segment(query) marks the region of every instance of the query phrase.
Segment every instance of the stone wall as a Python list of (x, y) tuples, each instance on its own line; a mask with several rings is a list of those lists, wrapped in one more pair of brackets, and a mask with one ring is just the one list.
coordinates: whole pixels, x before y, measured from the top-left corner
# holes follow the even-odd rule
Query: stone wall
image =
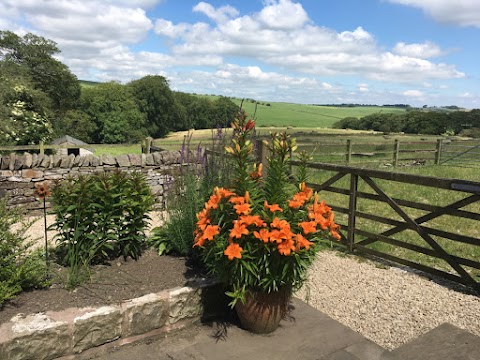
[(0, 156), (0, 197), (8, 196), (8, 206), (17, 206), (26, 212), (38, 210), (43, 207), (43, 203), (37, 199), (34, 194), (36, 183), (45, 181), (50, 182), (81, 174), (90, 174), (114, 171), (118, 170), (131, 172), (136, 171), (145, 175), (155, 197), (157, 210), (163, 208), (166, 185), (171, 181), (172, 176), (179, 167), (188, 165), (183, 160), (180, 151), (164, 151), (148, 154), (121, 155), (117, 156), (105, 155), (98, 156), (90, 155), (83, 156), (77, 155), (42, 155), (25, 153), (21, 155), (15, 154)]
[(202, 319), (215, 318), (222, 315), (226, 309), (223, 288), (216, 283), (208, 280), (200, 280), (191, 286), (166, 290), (125, 301), (121, 303), (89, 308), (72, 308), (57, 312), (50, 311), (34, 314), (19, 314), (6, 323), (0, 324), (0, 359), (19, 360), (68, 358), (73, 360), (80, 353), (84, 353), (86, 358), (110, 351), (117, 347), (127, 344), (165, 336), (175, 330), (190, 326)]

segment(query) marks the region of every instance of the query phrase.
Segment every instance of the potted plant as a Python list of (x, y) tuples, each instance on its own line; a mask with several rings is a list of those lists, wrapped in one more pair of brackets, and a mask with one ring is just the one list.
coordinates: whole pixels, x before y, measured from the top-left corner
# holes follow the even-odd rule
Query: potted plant
[(196, 226), (194, 247), (200, 247), (200, 256), (208, 270), (227, 287), (227, 295), (232, 298), (231, 306), (235, 308), (243, 326), (254, 333), (267, 333), (275, 330), (286, 313), (292, 291), (299, 288), (305, 280), (307, 270), (314, 260), (319, 242), (330, 236), (340, 239), (332, 210), (305, 184), (307, 155), (303, 153), (299, 156), (303, 165), (299, 169), (295, 187), (289, 177), (289, 156), (296, 148), (295, 141), (286, 134), (271, 134), (271, 141), (264, 142), (269, 151), (265, 177), (262, 173), (263, 165), (253, 163), (253, 145), (251, 137), (255, 129), (255, 121), (247, 119), (242, 112), (232, 124), (233, 132), (232, 145), (225, 148), (231, 156), (234, 169), (234, 176), (231, 188), (215, 188), (204, 207), (197, 215), (198, 221)]

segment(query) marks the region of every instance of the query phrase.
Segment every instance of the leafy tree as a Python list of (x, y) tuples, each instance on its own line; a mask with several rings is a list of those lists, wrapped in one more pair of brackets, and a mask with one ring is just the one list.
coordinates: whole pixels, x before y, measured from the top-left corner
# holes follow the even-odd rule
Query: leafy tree
[(97, 129), (96, 125), (91, 119), (89, 115), (81, 110), (68, 110), (55, 120), (56, 125), (54, 135), (56, 137), (60, 137), (64, 135), (70, 135), (88, 143), (93, 143)]
[(10, 31), (0, 31), (0, 60), (4, 62), (8, 62), (20, 72), (25, 72), (29, 77), (31, 82), (35, 89), (41, 90), (47, 94), (52, 101), (53, 109), (62, 112), (67, 110), (76, 106), (80, 96), (80, 85), (75, 75), (71, 73), (67, 66), (54, 58), (53, 56), (60, 52), (55, 42), (33, 34), (29, 33), (21, 37)]
[(51, 139), (52, 132), (52, 126), (48, 114), (48, 97), (41, 91), (32, 89), (29, 85), (19, 84), (15, 85), (13, 80), (0, 77), (1, 80), (0, 85), (0, 143), (17, 145), (34, 144), (38, 143), (40, 140), (47, 141)]
[(86, 113), (95, 124), (97, 129), (92, 136), (92, 140), (97, 143), (120, 143), (137, 141), (146, 136), (145, 129), (145, 117), (139, 109), (129, 87), (114, 82), (110, 82), (87, 88), (82, 90), (81, 103), (81, 110)]
[(221, 96), (216, 100), (214, 105), (215, 109), (214, 108), (215, 113), (214, 122), (215, 126), (220, 126), (227, 127), (234, 121), (237, 114), (238, 114), (239, 108), (233, 101), (226, 97)]
[(164, 137), (169, 131), (176, 130), (184, 130), (188, 129), (188, 124), (186, 120), (184, 110), (175, 98), (173, 93), (170, 89), (167, 79), (165, 77), (157, 75), (149, 75), (140, 79), (130, 82), (127, 86), (131, 89), (138, 107), (142, 113), (146, 114), (146, 128), (150, 136), (155, 137)]

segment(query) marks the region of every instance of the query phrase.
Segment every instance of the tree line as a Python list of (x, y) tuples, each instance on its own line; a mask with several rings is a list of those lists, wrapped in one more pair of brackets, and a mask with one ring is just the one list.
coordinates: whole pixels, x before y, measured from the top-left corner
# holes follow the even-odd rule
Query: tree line
[(373, 130), (387, 133), (394, 132), (402, 132), (412, 134), (422, 134), (439, 135), (443, 134), (468, 136), (475, 137), (480, 137), (480, 109), (476, 109), (469, 111), (451, 111), (447, 112), (427, 111), (416, 110), (403, 113), (375, 113), (361, 118), (349, 117), (342, 119), (333, 125), (334, 128), (338, 128), (360, 130)]
[(136, 142), (147, 136), (157, 138), (165, 136), (171, 131), (207, 128), (229, 125), (238, 111), (238, 106), (225, 96), (213, 99), (172, 91), (166, 78), (158, 75), (149, 75), (125, 84), (111, 82), (90, 86), (82, 86), (78, 79), (65, 64), (54, 57), (61, 52), (54, 41), (29, 33), (22, 37), (10, 31), (0, 31), (0, 145), (21, 145), (37, 143), (41, 140), (47, 142), (56, 137), (70, 135), (90, 143), (115, 143)]

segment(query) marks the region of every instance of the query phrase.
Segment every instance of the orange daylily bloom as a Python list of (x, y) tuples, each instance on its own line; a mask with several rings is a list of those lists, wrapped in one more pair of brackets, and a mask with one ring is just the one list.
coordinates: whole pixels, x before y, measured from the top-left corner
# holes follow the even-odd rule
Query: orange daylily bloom
[(300, 186), (301, 192), (306, 198), (308, 201), (313, 195), (313, 190), (306, 185), (305, 182), (302, 182)]
[(253, 224), (258, 227), (266, 226), (266, 224), (264, 220), (258, 215), (244, 215), (239, 217), (239, 222), (244, 224), (247, 226), (253, 225)]
[(303, 235), (299, 234), (298, 233), (295, 237), (296, 245), (296, 251), (298, 251), (300, 249), (305, 248), (306, 250), (310, 250), (310, 246), (316, 245), (312, 242), (311, 242), (304, 237)]
[(203, 233), (203, 235), (205, 238), (206, 239), (212, 241), (215, 235), (219, 234), (220, 230), (219, 226), (217, 225), (207, 225)]
[(208, 209), (216, 209), (218, 208), (218, 204), (222, 198), (221, 197), (221, 196), (213, 194), (214, 195), (211, 195), (205, 207)]
[(261, 240), (266, 243), (270, 242), (270, 232), (266, 229), (262, 229), (259, 231), (254, 231), (253, 235), (258, 239)]
[(250, 233), (249, 232), (246, 225), (239, 222), (240, 221), (235, 221), (234, 225), (230, 232), (230, 238), (240, 238), (244, 235), (248, 235)]
[(273, 213), (273, 212), (280, 211), (278, 212), (283, 212), (283, 209), (277, 204), (275, 204), (269, 205), (267, 201), (264, 202), (264, 207), (268, 210)]
[(234, 258), (242, 259), (241, 251), (243, 251), (243, 249), (237, 244), (232, 242), (225, 250), (224, 253), (225, 257), (226, 255), (231, 262)]
[(303, 229), (303, 233), (306, 235), (310, 233), (314, 233), (317, 232), (316, 226), (316, 222), (314, 221), (307, 221), (297, 224)]
[(228, 198), (234, 195), (235, 195), (235, 193), (227, 189), (223, 188), (218, 188), (218, 186), (215, 190), (216, 194), (221, 197), (224, 198)]
[(287, 220), (283, 220), (277, 217), (275, 217), (271, 224), (270, 223), (271, 227), (274, 227), (282, 230), (285, 229), (290, 229), (290, 225)]
[(289, 256), (291, 253), (291, 251), (295, 250), (294, 241), (290, 239), (288, 239), (284, 241), (277, 245), (277, 248), (280, 254), (285, 256)]
[(275, 242), (280, 243), (286, 239), (286, 238), (285, 234), (281, 231), (276, 229), (272, 230), (271, 230), (269, 234), (269, 241), (271, 242)]
[(240, 204), (234, 205), (235, 210), (238, 215), (248, 215), (250, 212), (251, 211), (250, 204), (246, 203), (242, 204)]
[(234, 196), (236, 197), (231, 197), (229, 200), (230, 203), (237, 204), (244, 204), (246, 202), (244, 197), (240, 196)]

